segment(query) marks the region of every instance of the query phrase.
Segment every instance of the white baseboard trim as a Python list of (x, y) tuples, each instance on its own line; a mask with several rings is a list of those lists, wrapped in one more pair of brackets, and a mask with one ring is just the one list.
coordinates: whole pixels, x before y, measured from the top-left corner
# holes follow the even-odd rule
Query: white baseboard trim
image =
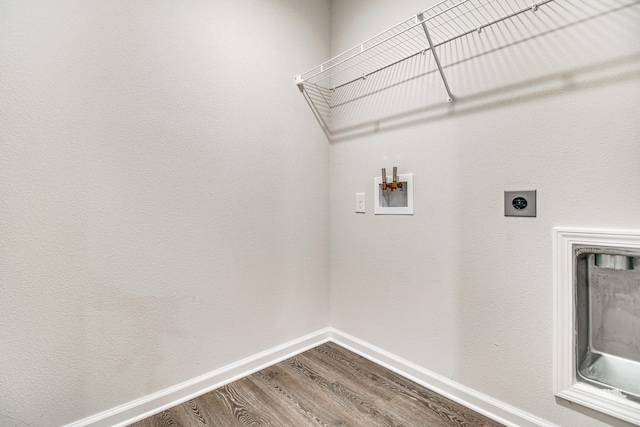
[(330, 328), (330, 335), (331, 341), (405, 377), (437, 393), (509, 427), (559, 427), (554, 424), (476, 391), (423, 368), (377, 347), (334, 328)]
[(232, 382), (328, 341), (331, 335), (331, 328), (325, 328), (297, 339), (257, 354), (195, 378), (141, 398), (70, 424), (64, 427), (122, 427), (143, 419)]
[(179, 384), (70, 424), (63, 427), (123, 427), (153, 415), (220, 387), (326, 342), (331, 341), (440, 394), (509, 427), (559, 427), (553, 424), (450, 380), (339, 330), (329, 327), (315, 332)]

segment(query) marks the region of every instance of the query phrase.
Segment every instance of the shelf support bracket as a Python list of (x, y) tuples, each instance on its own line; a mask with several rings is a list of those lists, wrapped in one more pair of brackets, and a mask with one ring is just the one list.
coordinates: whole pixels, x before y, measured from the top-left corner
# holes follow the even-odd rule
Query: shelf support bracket
[(450, 90), (448, 83), (445, 76), (438, 57), (436, 52), (425, 21), (424, 20), (424, 15), (420, 12), (417, 16), (418, 21), (421, 22), (424, 31), (431, 51), (437, 66), (447, 92), (448, 98), (448, 102), (453, 102), (453, 97)]
[(304, 80), (301, 75), (299, 75), (294, 77), (297, 85), (300, 91), (303, 92), (304, 88), (303, 86)]

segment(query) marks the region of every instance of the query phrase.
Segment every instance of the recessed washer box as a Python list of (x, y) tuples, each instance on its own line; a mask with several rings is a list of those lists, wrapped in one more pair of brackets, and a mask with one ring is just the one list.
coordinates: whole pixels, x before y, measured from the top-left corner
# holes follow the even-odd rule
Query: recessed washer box
[(504, 215), (507, 216), (530, 217), (536, 217), (537, 213), (536, 194), (536, 190), (531, 190), (527, 191), (505, 191), (504, 196)]
[[(382, 177), (374, 177), (374, 187), (373, 191), (374, 197), (374, 215), (413, 215), (413, 173), (407, 174), (397, 174), (398, 184), (402, 184), (402, 187), (392, 190), (388, 187), (384, 191), (382, 188)], [(389, 184), (391, 181), (391, 177), (387, 176), (386, 180)]]

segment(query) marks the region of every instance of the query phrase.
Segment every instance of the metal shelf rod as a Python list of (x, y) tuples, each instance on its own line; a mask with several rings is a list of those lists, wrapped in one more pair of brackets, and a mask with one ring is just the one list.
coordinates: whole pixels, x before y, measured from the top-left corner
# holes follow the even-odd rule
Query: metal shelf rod
[[(534, 6), (538, 7), (556, 0), (542, 0), (529, 7), (521, 9), (499, 18), (485, 23), (474, 28), (458, 34), (432, 46), (436, 48), (477, 31), (495, 24), (512, 18), (522, 13), (530, 11)], [(406, 60), (410, 59), (431, 49), (431, 47), (418, 51), (403, 58), (376, 69), (365, 75), (370, 76), (398, 64)], [(338, 89), (362, 79), (362, 75), (348, 81), (335, 86), (330, 89)], [(312, 76), (308, 77), (310, 79), (323, 73), (317, 73)], [(345, 61), (358, 55), (357, 53), (351, 57), (346, 59)], [(421, 24), (425, 21), (421, 21), (417, 25)], [(414, 28), (414, 26), (407, 30)], [(331, 76), (327, 76), (328, 79)]]
[(446, 40), (445, 40), (438, 44), (434, 45), (435, 48), (440, 46), (468, 35), (481, 29), (489, 27), (497, 23), (505, 21), (523, 13), (535, 10), (533, 9), (548, 3), (556, 1), (557, 0), (542, 0), (535, 3), (533, 3), (530, 7), (524, 8), (486, 23), (478, 27), (459, 34)]
[[(361, 50), (358, 52), (347, 58), (346, 58), (315, 74), (306, 78), (306, 80), (310, 79), (330, 70), (335, 67), (356, 57), (363, 53), (372, 49), (396, 37), (401, 34), (405, 33), (421, 24), (423, 22), (420, 22), (413, 25), (412, 26), (392, 35), (381, 41), (376, 43), (373, 45), (363, 49), (364, 44), (368, 41), (372, 40), (381, 35), (385, 33), (383, 32), (376, 36), (371, 38), (364, 42), (360, 44)], [(320, 65), (321, 69), (326, 64), (332, 61), (333, 59), (345, 54), (350, 51), (356, 47), (354, 47), (331, 59), (332, 60), (327, 61)], [(312, 71), (319, 67), (314, 67), (314, 68), (300, 75), (302, 76)], [(394, 28), (393, 26), (391, 29), (387, 30), (388, 31)], [(408, 21), (404, 20), (403, 23)]]
[[(443, 1), (420, 13), (414, 18), (409, 18), (381, 33), (352, 48), (314, 68), (296, 77), (298, 84), (314, 78), (326, 73), (327, 77), (319, 80), (315, 83), (319, 82), (341, 73), (331, 74), (331, 70), (340, 65), (347, 63), (362, 54), (414, 29), (418, 26), (424, 26), (426, 22), (432, 20), (456, 9), (472, 0), (463, 0), (432, 15), (425, 18), (423, 14), (450, 0), (443, 0)], [(393, 62), (364, 73), (364, 76), (368, 76), (390, 67), (424, 52), (470, 34), (474, 32), (511, 18), (527, 11), (536, 10), (540, 6), (556, 0), (541, 0), (533, 3), (529, 6), (502, 16), (493, 20), (485, 22), (472, 29), (458, 33), (440, 42), (435, 44), (431, 41), (429, 48), (421, 50)], [(375, 39), (388, 32), (393, 30), (399, 26), (405, 24), (415, 18), (416, 23), (391, 35), (380, 41), (366, 48), (363, 47), (368, 42)], [(359, 47), (358, 52), (327, 67), (326, 64), (337, 58), (355, 49)], [(333, 89), (339, 88), (359, 80), (363, 78), (361, 74), (360, 76), (343, 83), (334, 86)], [(472, 11), (468, 11), (460, 15), (455, 15), (458, 20), (462, 15), (471, 22), (471, 19), (465, 16)], [(304, 75), (318, 69), (322, 70), (309, 76)], [(475, 7), (476, 10), (481, 6), (486, 7), (490, 2)], [(445, 78), (445, 84), (447, 87), (447, 91), (450, 97), (450, 92)], [(438, 28), (446, 23), (440, 23), (433, 28)], [(437, 58), (436, 60), (442, 76), (441, 67)], [(398, 45), (405, 43), (407, 41), (399, 41)], [(424, 18), (418, 18), (421, 14)], [(450, 19), (447, 23), (455, 20)]]
[(422, 14), (417, 15), (418, 19), (422, 20), (422, 26), (426, 36), (429, 45), (440, 74), (447, 92), (448, 96), (448, 102), (452, 102), (453, 98), (448, 84), (445, 76), (440, 62), (437, 54), (435, 51), (431, 37), (428, 29), (424, 19), (423, 18)]
[[(310, 79), (331, 69), (363, 53), (416, 27), (424, 23), (424, 18), (420, 19), (420, 22), (415, 22), (415, 24), (399, 32), (394, 34), (371, 46), (365, 49), (364, 45), (368, 42), (375, 39), (383, 34), (393, 30), (404, 23), (408, 22), (413, 18), (409, 18), (368, 39), (356, 46), (349, 49), (329, 60), (319, 65), (321, 71), (306, 78)], [(323, 67), (334, 59), (339, 57), (357, 48), (359, 45), (360, 51), (341, 61), (326, 68)], [(435, 18), (449, 11), (458, 7), (462, 4), (472, 0), (463, 0), (452, 6), (426, 18), (428, 20)], [(444, 0), (416, 15), (417, 16), (422, 15), (427, 11), (432, 9), (444, 3), (449, 0)], [(315, 67), (299, 76), (302, 76), (319, 67)]]

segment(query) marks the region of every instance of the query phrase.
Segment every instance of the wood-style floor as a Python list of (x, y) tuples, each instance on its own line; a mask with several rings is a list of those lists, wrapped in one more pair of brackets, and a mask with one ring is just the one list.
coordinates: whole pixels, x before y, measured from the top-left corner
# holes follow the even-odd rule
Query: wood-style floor
[(497, 427), (501, 425), (351, 352), (333, 343), (326, 343), (310, 350), (132, 425), (136, 427), (246, 427), (365, 426), (422, 427), (469, 426)]

